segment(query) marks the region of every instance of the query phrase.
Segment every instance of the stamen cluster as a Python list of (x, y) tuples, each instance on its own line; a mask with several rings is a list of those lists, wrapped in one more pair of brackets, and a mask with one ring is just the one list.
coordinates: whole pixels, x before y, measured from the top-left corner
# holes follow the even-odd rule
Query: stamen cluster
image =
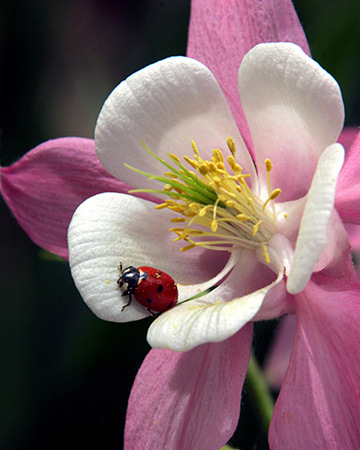
[(169, 198), (164, 203), (157, 205), (156, 209), (167, 208), (182, 215), (171, 220), (174, 223), (185, 223), (185, 227), (170, 228), (177, 236), (176, 240), (185, 240), (188, 244), (180, 250), (185, 251), (198, 246), (214, 250), (231, 251), (234, 246), (254, 250), (261, 245), (264, 258), (269, 264), (270, 260), (267, 250), (266, 244), (275, 232), (275, 213), (272, 201), (281, 193), (280, 188), (270, 192), (270, 173), (272, 165), (268, 158), (265, 162), (267, 172), (269, 196), (265, 202), (259, 199), (252, 191), (246, 182), (250, 175), (243, 174), (243, 170), (236, 160), (236, 148), (233, 140), (230, 136), (226, 141), (231, 154), (227, 157), (228, 169), (221, 149), (214, 149), (210, 161), (202, 159), (195, 143), (192, 141), (194, 160), (184, 155), (184, 159), (195, 171), (188, 170), (176, 155), (169, 153), (169, 158), (178, 168), (172, 166), (161, 159), (144, 145), (147, 151), (170, 170), (162, 176), (155, 176), (127, 166), (133, 170), (165, 184), (163, 190), (143, 189), (132, 190), (132, 192), (146, 192), (166, 194)]

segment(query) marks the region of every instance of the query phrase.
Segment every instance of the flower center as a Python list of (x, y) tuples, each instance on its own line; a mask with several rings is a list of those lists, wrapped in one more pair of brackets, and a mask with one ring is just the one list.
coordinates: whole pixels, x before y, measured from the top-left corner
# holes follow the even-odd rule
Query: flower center
[(181, 215), (172, 219), (172, 223), (184, 223), (183, 227), (170, 228), (177, 236), (174, 241), (183, 240), (188, 244), (180, 250), (185, 251), (198, 246), (214, 250), (231, 251), (233, 247), (240, 247), (252, 250), (262, 247), (265, 261), (269, 264), (270, 260), (267, 248), (267, 243), (275, 232), (275, 212), (273, 201), (281, 192), (280, 188), (270, 191), (270, 173), (272, 166), (270, 160), (266, 159), (265, 164), (267, 172), (268, 198), (264, 203), (249, 187), (245, 179), (251, 176), (243, 173), (243, 169), (236, 161), (236, 148), (233, 139), (229, 137), (226, 141), (231, 154), (227, 157), (229, 170), (227, 169), (222, 151), (214, 148), (210, 161), (202, 159), (193, 140), (194, 159), (183, 157), (187, 164), (194, 168), (195, 172), (186, 168), (177, 156), (173, 154), (168, 155), (172, 162), (177, 168), (169, 164), (160, 158), (144, 145), (147, 151), (170, 170), (162, 176), (154, 176), (124, 164), (131, 169), (146, 176), (150, 179), (155, 179), (165, 184), (163, 190), (145, 189), (137, 189), (129, 192), (146, 192), (166, 194), (169, 198), (163, 203), (156, 206), (157, 209), (167, 208)]

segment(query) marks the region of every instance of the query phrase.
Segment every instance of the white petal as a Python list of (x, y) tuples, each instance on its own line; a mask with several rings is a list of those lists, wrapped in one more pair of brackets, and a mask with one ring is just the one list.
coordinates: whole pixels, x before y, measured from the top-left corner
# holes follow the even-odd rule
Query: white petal
[(119, 322), (137, 320), (149, 315), (147, 310), (134, 301), (121, 312), (122, 306), (127, 303), (128, 297), (123, 297), (117, 286), (119, 260), (126, 267), (132, 265), (136, 267), (144, 265), (155, 267), (164, 271), (181, 283), (199, 283), (209, 280), (218, 274), (226, 263), (226, 259), (222, 258), (212, 261), (209, 257), (209, 251), (197, 248), (184, 253), (178, 252), (182, 244), (173, 242), (173, 234), (168, 231), (172, 215), (170, 210), (155, 210), (153, 203), (127, 195), (115, 193), (104, 193), (92, 197), (79, 206), (74, 215), (69, 228), (68, 239), (71, 271), (76, 285), (87, 305), (102, 319)]
[(95, 130), (96, 151), (102, 164), (111, 174), (132, 186), (141, 187), (157, 188), (158, 182), (149, 180), (143, 176), (133, 172), (124, 166), (124, 162), (154, 175), (163, 175), (164, 167), (143, 149), (142, 140), (154, 152), (162, 158), (167, 159), (166, 154), (171, 152), (180, 157), (186, 155), (193, 158), (191, 140), (194, 140), (203, 158), (209, 158), (214, 148), (225, 149), (225, 154), (229, 154), (226, 143), (227, 137), (231, 136), (237, 145), (239, 162), (252, 177), (251, 183), (256, 183), (254, 165), (241, 137), (224, 96), (217, 81), (208, 69), (197, 61), (183, 57), (172, 57), (149, 66), (137, 72), (124, 81), (114, 90), (106, 101), (100, 113)]
[(237, 298), (233, 298), (246, 292), (246, 286), (251, 284), (250, 276), (256, 276), (256, 270), (258, 263), (253, 252), (249, 252), (253, 256), (247, 259), (247, 265), (241, 264), (241, 273), (237, 264), (227, 279), (216, 289), (206, 296), (199, 299), (183, 303), (159, 316), (150, 326), (147, 337), (149, 344), (156, 348), (168, 348), (172, 350), (181, 352), (190, 350), (199, 345), (209, 342), (220, 342), (232, 336), (254, 317), (260, 308), (266, 293), (283, 278), (282, 271), (274, 282), (265, 287), (250, 294)]
[(326, 147), (336, 142), (342, 128), (344, 119), (344, 109), (340, 90), (335, 80), (314, 61), (303, 52), (300, 47), (290, 43), (273, 43), (271, 44), (260, 44), (252, 49), (244, 58), (240, 66), (238, 79), (240, 98), (253, 140), (257, 165), (262, 186), (266, 186), (266, 173), (264, 164), (265, 158), (270, 158), (273, 164), (271, 175), (272, 189), (282, 188), (281, 201), (295, 200), (305, 195), (309, 189), (318, 159)]
[(335, 193), (337, 178), (343, 164), (344, 158), (344, 148), (339, 144), (333, 144), (326, 149), (321, 156), (308, 194), (308, 197), (301, 223), (290, 274), (287, 283), (287, 289), (289, 293), (296, 294), (303, 290), (308, 282), (315, 266), (319, 258), (327, 243), (327, 227), (334, 204)]

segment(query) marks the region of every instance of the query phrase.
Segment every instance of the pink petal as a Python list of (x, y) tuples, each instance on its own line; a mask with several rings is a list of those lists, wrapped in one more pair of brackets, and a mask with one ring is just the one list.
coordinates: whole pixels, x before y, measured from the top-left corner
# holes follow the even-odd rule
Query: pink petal
[(298, 44), (310, 56), (310, 52), (304, 32), (301, 26), (296, 13), (290, 0), (241, 1), (233, 0), (192, 0), (187, 55), (203, 63), (213, 72), (224, 92), (241, 133), (250, 149), (251, 147), (251, 137), (241, 107), (237, 86), (237, 73), (243, 57), (251, 48), (260, 43), (267, 42), (292, 42)]
[(342, 144), (345, 149), (346, 152), (350, 149), (357, 136), (359, 132), (359, 127), (345, 127), (342, 131), (337, 141), (338, 143)]
[(349, 223), (360, 224), (360, 132), (358, 134), (346, 157), (344, 165), (338, 178), (335, 206), (338, 211), (340, 216), (345, 223)]
[(270, 349), (266, 357), (264, 371), (273, 389), (280, 390), (281, 385), (285, 376), (289, 363), (294, 341), (296, 318), (294, 314), (289, 315), (281, 319), (276, 329), (275, 335), (270, 347)]
[(328, 244), (319, 259), (314, 269), (314, 272), (319, 272), (328, 277), (345, 281), (352, 283), (358, 281), (351, 257), (350, 250), (349, 237), (341, 220), (334, 209), (333, 211), (328, 225), (327, 236)]
[(352, 251), (359, 251), (360, 249), (360, 226), (356, 224), (346, 224), (346, 228)]
[(62, 138), (48, 141), (36, 147), (11, 166), (1, 168), (1, 194), (20, 225), (29, 236), (37, 245), (66, 259), (68, 258), (67, 237), (67, 231), (72, 215), (79, 204), (89, 197), (104, 191), (127, 192), (130, 187), (111, 176), (101, 165), (96, 155), (94, 141), (89, 139), (79, 138)]
[(295, 448), (348, 449), (360, 448), (360, 349), (359, 345), (360, 335), (360, 284), (340, 280), (336, 280), (317, 274), (304, 290), (296, 296), (297, 306), (297, 321), (294, 347), (291, 356), (289, 368), (283, 383), (275, 408), (269, 434), (270, 448), (275, 449)]
[(125, 450), (139, 449), (144, 450), (163, 449), (190, 450), (217, 450), (225, 444), (233, 434), (238, 422), (240, 410), (241, 392), (249, 361), (252, 337), (252, 325), (248, 324), (239, 333), (220, 343), (205, 344), (185, 353), (175, 353), (166, 349), (150, 351), (138, 373), (130, 396), (125, 431)]

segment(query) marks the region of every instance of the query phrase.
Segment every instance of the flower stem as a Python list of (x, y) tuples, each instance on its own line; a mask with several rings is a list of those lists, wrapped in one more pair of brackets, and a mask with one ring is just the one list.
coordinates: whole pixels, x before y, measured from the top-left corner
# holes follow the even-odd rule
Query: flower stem
[(274, 400), (270, 392), (270, 388), (265, 376), (260, 367), (254, 355), (251, 353), (247, 375), (247, 380), (251, 390), (251, 394), (254, 401), (257, 406), (261, 422), (266, 432), (268, 431), (274, 408)]

